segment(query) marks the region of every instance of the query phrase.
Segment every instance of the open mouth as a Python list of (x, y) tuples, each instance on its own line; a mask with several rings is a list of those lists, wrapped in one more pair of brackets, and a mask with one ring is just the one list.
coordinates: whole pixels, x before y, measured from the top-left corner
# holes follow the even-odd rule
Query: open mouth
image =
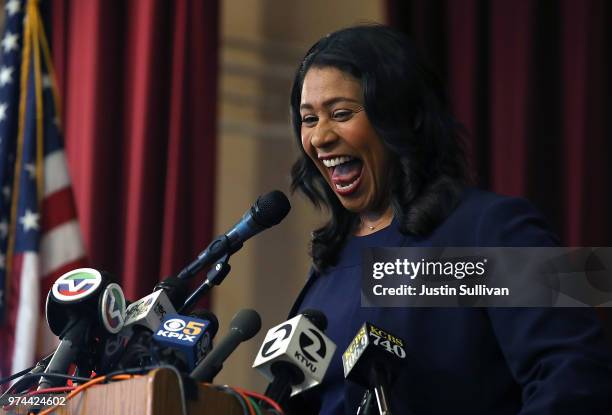
[(350, 156), (341, 156), (327, 159), (322, 159), (323, 163), (330, 173), (331, 180), (337, 192), (342, 195), (348, 195), (356, 190), (360, 182), (363, 167), (363, 163), (360, 159)]

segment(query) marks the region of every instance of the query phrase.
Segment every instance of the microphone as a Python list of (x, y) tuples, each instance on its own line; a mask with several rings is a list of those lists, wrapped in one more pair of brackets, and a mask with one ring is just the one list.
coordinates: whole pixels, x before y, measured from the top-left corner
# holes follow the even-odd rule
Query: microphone
[(204, 309), (198, 309), (191, 312), (189, 316), (203, 320), (206, 320), (210, 322), (210, 324), (207, 329), (207, 331), (210, 335), (212, 341), (218, 331), (219, 325), (218, 319), (214, 313), (208, 310)]
[(159, 328), (166, 315), (176, 313), (171, 301), (168, 297), (167, 289), (160, 289), (130, 304), (126, 309), (124, 327), (119, 331), (105, 340), (103, 345), (100, 349), (99, 363), (96, 372), (101, 373), (108, 373), (118, 367), (128, 367), (136, 365), (150, 364), (153, 358), (143, 357), (151, 342), (152, 333)]
[[(66, 273), (56, 280), (47, 296), (46, 307), (46, 318), (51, 331), (60, 338), (60, 343), (44, 371), (45, 374), (56, 373), (66, 373), (70, 364), (75, 362), (81, 353), (85, 351), (88, 342), (95, 342), (102, 327), (106, 333), (118, 333), (123, 327), (125, 320), (125, 300), (122, 290), (118, 284), (108, 282), (108, 275), (91, 268), (79, 268)], [(63, 383), (44, 375), (39, 381), (39, 390)], [(84, 372), (86, 368), (78, 365), (79, 372)], [(91, 358), (83, 360), (89, 362)]]
[(285, 407), (290, 395), (294, 396), (321, 383), (334, 354), (336, 346), (323, 332), (327, 325), (327, 320), (324, 314), (317, 310), (306, 310), (301, 314), (270, 329), (267, 334), (253, 364), (253, 368), (257, 369), (262, 375), (271, 381), (265, 394), (277, 402)]
[(135, 302), (128, 306), (126, 312), (125, 326), (140, 326), (148, 328), (152, 332), (159, 328), (166, 315), (177, 313), (164, 289), (159, 289)]
[[(218, 321), (215, 315), (207, 310), (198, 310), (193, 312), (187, 317), (176, 314), (168, 314), (158, 328), (152, 333), (147, 326), (137, 323), (126, 326), (117, 334), (108, 338), (105, 343), (99, 365), (96, 372), (100, 374), (108, 373), (123, 368), (155, 365), (164, 363), (175, 366), (181, 371), (191, 371), (199, 361), (209, 353), (212, 347), (212, 341), (218, 329)], [(189, 342), (178, 346), (174, 343), (163, 340), (166, 336), (159, 334), (167, 320), (174, 317), (180, 319), (190, 319), (205, 326), (192, 323), (192, 327), (202, 327), (204, 332), (195, 334), (197, 344)], [(188, 328), (186, 334), (194, 335), (188, 332), (194, 328)], [(185, 349), (191, 354), (186, 356)], [(192, 362), (188, 360), (191, 355)], [(142, 321), (147, 322), (146, 318)]]
[(211, 265), (225, 255), (231, 255), (237, 251), (242, 247), (244, 242), (262, 231), (281, 222), (292, 208), (287, 198), (281, 191), (276, 190), (259, 197), (247, 212), (243, 216), (241, 220), (237, 223), (225, 234), (218, 237), (202, 252), (198, 256), (193, 262), (186, 267), (178, 274), (178, 278), (183, 279), (188, 279), (192, 277), (203, 268)]
[(175, 276), (171, 276), (166, 278), (162, 281), (155, 285), (153, 291), (164, 290), (174, 308), (178, 310), (182, 306), (188, 295), (189, 288), (186, 281)]
[[(345, 379), (353, 382), (367, 389), (373, 390), (378, 406), (379, 414), (391, 414), (388, 401), (387, 394), (405, 362), (406, 352), (404, 348), (405, 342), (400, 338), (385, 331), (366, 321), (343, 354), (342, 359)], [(362, 405), (368, 405), (365, 395)]]
[[(138, 338), (148, 331), (144, 328), (134, 331), (135, 326), (131, 325), (132, 326), (126, 326), (118, 333), (107, 338), (100, 350), (99, 363), (96, 368), (96, 373), (100, 374), (100, 375), (109, 373), (117, 369), (122, 366), (120, 362), (128, 352), (134, 343), (140, 343)], [(137, 366), (130, 364), (133, 362), (126, 362), (128, 363), (125, 367)]]
[(318, 310), (312, 309), (305, 309), (300, 314), (304, 316), (314, 325), (321, 331), (323, 332), (327, 329), (328, 321), (324, 313)]
[(250, 339), (257, 334), (261, 327), (261, 319), (259, 315), (255, 310), (249, 309), (242, 309), (231, 319), (229, 332), (205, 358), (196, 367), (189, 375), (196, 380), (202, 382), (211, 382), (222, 368), (224, 362), (240, 343)]
[(161, 348), (168, 349), (178, 353), (179, 359), (181, 360), (184, 371), (191, 372), (196, 366), (212, 349), (212, 340), (218, 329), (218, 321), (215, 315), (208, 311), (202, 310), (198, 314), (205, 318), (197, 318), (193, 316), (182, 316), (178, 314), (169, 314), (163, 321), (157, 331), (153, 334), (153, 339)]

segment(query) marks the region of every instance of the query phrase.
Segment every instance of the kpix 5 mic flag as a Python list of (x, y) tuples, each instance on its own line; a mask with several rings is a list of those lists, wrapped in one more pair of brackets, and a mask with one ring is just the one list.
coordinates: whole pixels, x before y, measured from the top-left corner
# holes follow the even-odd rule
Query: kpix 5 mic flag
[(0, 290), (0, 377), (16, 372), (32, 364), (35, 360), (37, 340), (50, 343), (40, 347), (47, 350), (53, 347), (53, 336), (38, 338), (39, 323), (45, 323), (41, 316), (41, 302), (56, 278), (71, 269), (86, 265), (85, 256), (60, 134), (58, 103), (50, 54), (37, 1), (11, 0), (6, 3), (5, 27), (0, 49)]
[(211, 327), (211, 320), (204, 320), (190, 316), (184, 316), (177, 314), (169, 314), (154, 333), (153, 338), (161, 347), (167, 347), (178, 351), (185, 365), (187, 371), (191, 372), (196, 366), (208, 353), (212, 347), (212, 332), (217, 330), (218, 326), (218, 321), (216, 327)]

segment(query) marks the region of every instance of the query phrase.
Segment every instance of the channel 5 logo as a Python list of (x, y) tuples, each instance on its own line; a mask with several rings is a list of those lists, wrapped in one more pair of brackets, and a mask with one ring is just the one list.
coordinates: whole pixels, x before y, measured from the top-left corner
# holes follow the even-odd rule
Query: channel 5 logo
[(198, 339), (208, 326), (209, 322), (205, 320), (201, 320), (194, 318), (186, 317), (180, 316), (182, 317), (173, 317), (165, 320), (159, 330), (157, 331), (156, 336), (163, 337), (170, 339), (173, 339), (188, 343), (196, 343)]

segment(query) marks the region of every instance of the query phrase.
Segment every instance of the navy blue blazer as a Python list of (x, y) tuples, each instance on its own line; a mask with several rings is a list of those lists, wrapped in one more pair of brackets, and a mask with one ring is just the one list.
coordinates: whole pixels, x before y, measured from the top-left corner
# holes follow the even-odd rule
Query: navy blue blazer
[(549, 231), (542, 216), (526, 200), (501, 196), (471, 188), (466, 190), (459, 205), (431, 235), (421, 238), (401, 234), (396, 223), (368, 237), (352, 237), (347, 243), (338, 264), (321, 275), (312, 272), (291, 311), (291, 316), (306, 308), (323, 310), (329, 321), (327, 333), (338, 347), (323, 383), (304, 395), (297, 406), (304, 413), (315, 413), (318, 406), (322, 414), (354, 414), (365, 390), (343, 379), (341, 355), (365, 320), (405, 339), (409, 363), (391, 390), (391, 408), (394, 414), (568, 414), (609, 414), (612, 406), (612, 351), (604, 338), (600, 322), (592, 309), (474, 308), (360, 308), (360, 248), (370, 246), (549, 246), (558, 244), (556, 237)]

